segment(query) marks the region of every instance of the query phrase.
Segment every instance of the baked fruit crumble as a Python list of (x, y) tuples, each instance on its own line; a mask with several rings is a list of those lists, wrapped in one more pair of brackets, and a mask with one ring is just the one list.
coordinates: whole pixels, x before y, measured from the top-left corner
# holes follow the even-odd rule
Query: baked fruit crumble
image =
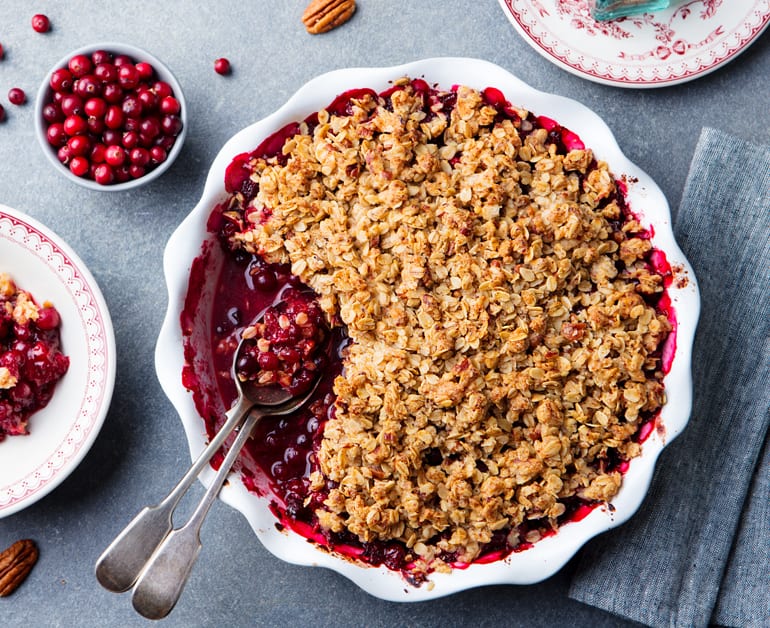
[[(344, 93), (327, 108), (276, 133), (253, 152), (236, 157), (227, 172), (228, 200), (216, 210), (209, 224), (230, 254), (231, 268), (220, 277), (212, 341), (223, 400), (233, 400), (227, 367), (236, 337), (263, 305), (279, 298), (286, 285), (310, 287), (334, 337), (326, 387), (321, 386), (309, 411), (259, 428), (247, 455), (267, 474), (279, 502), (273, 507), (282, 522), (317, 542), (367, 562), (402, 570), (412, 577), (464, 563), (495, 559), (524, 549), (596, 504), (608, 502), (618, 491), (629, 460), (640, 454), (641, 442), (665, 400), (661, 351), (674, 320), (663, 299), (667, 276), (654, 262), (650, 236), (625, 204), (623, 187), (576, 135), (553, 121), (512, 106), (498, 90), (457, 86), (444, 92), (420, 79), (403, 78), (382, 94), (365, 88)], [(243, 462), (246, 477), (258, 473), (247, 459)], [(199, 406), (212, 431), (218, 421)]]
[(53, 395), (55, 384), (68, 370), (69, 358), (62, 354), (60, 348), (60, 316), (49, 302), (40, 307), (29, 293), (18, 288), (9, 275), (0, 272), (0, 442), (7, 436), (28, 434), (28, 420), (31, 414), (47, 405)]

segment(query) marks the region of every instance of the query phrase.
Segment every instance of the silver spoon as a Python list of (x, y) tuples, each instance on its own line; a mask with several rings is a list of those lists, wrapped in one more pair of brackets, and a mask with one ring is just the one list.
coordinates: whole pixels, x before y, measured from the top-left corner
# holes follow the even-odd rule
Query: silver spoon
[[(237, 363), (246, 340), (242, 339), (235, 352), (232, 371), (238, 394), (237, 402), (226, 414), (226, 422), (180, 481), (158, 505), (144, 508), (114, 540), (97, 561), (95, 570), (97, 579), (102, 586), (114, 592), (126, 591), (136, 584), (132, 599), (136, 610), (147, 618), (163, 618), (170, 612), (181, 594), (201, 547), (199, 532), (206, 515), (228, 475), (233, 464), (256, 424), (264, 416), (278, 416), (291, 413), (307, 402), (317, 386), (319, 377), (303, 397), (297, 397), (275, 386), (258, 386), (250, 382), (241, 383), (235, 372)], [(237, 435), (215, 477), (195, 511), (185, 525), (173, 530), (172, 514), (181, 499), (200, 473), (227, 438), (240, 425)]]

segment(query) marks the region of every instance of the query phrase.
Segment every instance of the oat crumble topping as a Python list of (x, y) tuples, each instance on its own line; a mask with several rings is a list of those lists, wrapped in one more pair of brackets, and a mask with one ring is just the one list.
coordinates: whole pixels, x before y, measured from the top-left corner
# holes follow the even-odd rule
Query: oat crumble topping
[[(345, 325), (351, 340), (342, 375), (335, 380), (336, 414), (325, 426), (310, 490), (329, 493), (316, 515), (323, 529), (355, 534), (362, 542), (400, 540), (423, 565), (442, 568), (442, 559), (473, 561), (497, 531), (507, 531), (509, 545), (538, 540), (541, 529), (556, 528), (571, 499), (610, 501), (622, 484), (617, 462), (638, 456), (641, 447), (634, 439), (644, 417), (653, 415), (665, 401), (658, 351), (672, 326), (653, 306), (664, 281), (649, 265), (650, 241), (637, 221), (625, 214), (612, 172), (587, 149), (565, 150), (523, 110), (506, 117), (477, 90), (460, 86), (454, 95), (430, 100), (406, 78), (387, 99), (366, 93), (352, 99), (345, 115), (319, 111), (317, 125), (301, 124), (276, 158), (253, 157), (249, 164), (258, 192), (251, 200), (235, 192), (227, 210), (245, 223), (231, 243), (271, 262), (291, 264), (291, 271), (319, 295), (319, 302), (331, 325)], [(525, 538), (518, 538), (523, 523), (531, 523)]]

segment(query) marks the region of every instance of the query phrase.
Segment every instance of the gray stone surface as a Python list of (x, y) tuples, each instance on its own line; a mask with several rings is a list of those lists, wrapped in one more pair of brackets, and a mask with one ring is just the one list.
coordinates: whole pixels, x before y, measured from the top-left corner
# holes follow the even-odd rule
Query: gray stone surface
[[(210, 162), (231, 134), (278, 108), (302, 83), (324, 71), (349, 66), (391, 65), (432, 56), (472, 56), (498, 63), (536, 88), (576, 98), (604, 117), (625, 153), (656, 180), (676, 209), (700, 128), (707, 123), (749, 140), (767, 142), (770, 136), (768, 121), (770, 42), (766, 34), (734, 62), (695, 82), (656, 90), (626, 90), (594, 84), (560, 70), (538, 55), (509, 25), (496, 0), (422, 0), (415, 2), (360, 0), (358, 13), (346, 27), (317, 38), (306, 34), (299, 20), (305, 2), (140, 0), (131, 3), (4, 0), (0, 4), (0, 38), (7, 55), (0, 63), (0, 98), (9, 116), (0, 126), (0, 201), (37, 218), (69, 242), (91, 270), (104, 292), (115, 325), (118, 353), (117, 381), (112, 406), (100, 436), (83, 462), (59, 488), (25, 511), (0, 520), (0, 547), (25, 536), (38, 540), (42, 557), (28, 580), (12, 597), (0, 600), (0, 623), (5, 626), (131, 626), (148, 624), (133, 612), (128, 597), (103, 592), (93, 577), (93, 564), (103, 549), (140, 507), (159, 498), (189, 466), (189, 455), (180, 423), (155, 378), (152, 354), (166, 304), (161, 259), (167, 238), (199, 198)], [(618, 626), (621, 620), (566, 598), (572, 564), (545, 583), (529, 587), (495, 586), (470, 591), (429, 603), (399, 604), (376, 600), (333, 572), (284, 564), (261, 547), (241, 514), (216, 503), (202, 533), (204, 550), (180, 603), (165, 624), (171, 626), (316, 625), (320, 626), (563, 625)], [(22, 108), (7, 105), (7, 89), (20, 85), (32, 99), (47, 70), (69, 51), (86, 44), (112, 40), (144, 47), (166, 62), (183, 85), (189, 108), (189, 136), (179, 159), (163, 177), (140, 190), (116, 194), (92, 192), (65, 181), (46, 161), (34, 137), (32, 102)], [(49, 14), (54, 30), (43, 36), (30, 29), (30, 17), (38, 11)], [(212, 71), (213, 58), (227, 55), (235, 67), (232, 76), (223, 79)]]

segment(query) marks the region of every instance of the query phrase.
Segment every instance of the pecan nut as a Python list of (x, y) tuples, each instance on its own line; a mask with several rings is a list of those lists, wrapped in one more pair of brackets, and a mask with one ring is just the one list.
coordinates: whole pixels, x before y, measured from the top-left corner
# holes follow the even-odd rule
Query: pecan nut
[(303, 13), (302, 20), (308, 32), (312, 34), (319, 34), (327, 32), (341, 25), (350, 19), (356, 9), (356, 4), (355, 0), (312, 0)]
[(38, 549), (33, 540), (24, 539), (16, 542), (0, 553), (0, 598), (12, 594), (26, 578), (37, 561), (39, 554)]

